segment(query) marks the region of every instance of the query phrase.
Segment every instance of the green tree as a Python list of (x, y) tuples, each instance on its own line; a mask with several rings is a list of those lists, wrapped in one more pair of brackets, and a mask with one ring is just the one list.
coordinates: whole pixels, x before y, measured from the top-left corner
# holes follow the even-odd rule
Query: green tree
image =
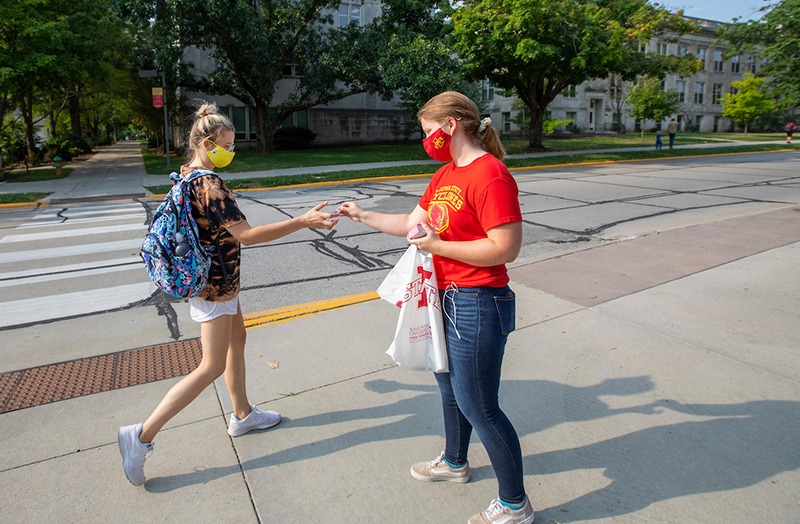
[(12, 103), (20, 113), (20, 119), (24, 125), (28, 155), (35, 158), (37, 147), (33, 125), (46, 118), (50, 118), (50, 129), (54, 130), (60, 111), (67, 105), (76, 116), (72, 131), (80, 135), (80, 86), (90, 81), (100, 81), (107, 74), (110, 57), (122, 47), (118, 20), (110, 13), (110, 5), (107, 0), (18, 0), (0, 3), (0, 130), (9, 123), (4, 120)]
[(623, 122), (623, 108), (628, 100), (628, 96), (631, 85), (629, 81), (624, 80), (622, 75), (615, 73), (610, 73), (608, 80), (608, 92), (612, 107), (618, 126), (617, 132), (621, 134), (625, 134), (627, 130)]
[(747, 134), (749, 125), (755, 120), (769, 113), (774, 110), (775, 103), (771, 96), (763, 92), (763, 86), (767, 80), (757, 77), (751, 73), (745, 73), (742, 81), (733, 81), (731, 86), (737, 90), (736, 94), (725, 93), (722, 99), (723, 109), (723, 116), (731, 119), (735, 122), (743, 123), (745, 128), (745, 135)]
[[(391, 36), (379, 23), (334, 27), (330, 10), (339, 8), (340, 0), (264, 0), (252, 2), (198, 2), (194, 0), (175, 0), (168, 2), (152, 0), (121, 0), (120, 12), (138, 25), (144, 40), (150, 42), (157, 52), (153, 64), (156, 69), (170, 72), (170, 82), (212, 94), (230, 94), (254, 110), (257, 149), (261, 153), (273, 152), (273, 135), (287, 117), (298, 111), (360, 93), (379, 94), (388, 99), (392, 93), (384, 84), (378, 64)], [(207, 50), (218, 68), (209, 75), (193, 75), (183, 56), (183, 51), (188, 45)], [(280, 103), (273, 103), (278, 85), (288, 71), (294, 85), (281, 94)]]
[(764, 14), (759, 21), (750, 20), (744, 23), (735, 18), (733, 23), (720, 26), (718, 33), (722, 39), (727, 40), (732, 46), (726, 55), (748, 53), (760, 57), (763, 61), (759, 75), (767, 78), (766, 84), (773, 96), (778, 101), (781, 108), (791, 110), (800, 105), (800, 82), (797, 75), (800, 70), (800, 0), (782, 0), (760, 8)]
[(642, 120), (642, 141), (644, 141), (645, 122), (652, 119), (658, 121), (665, 119), (676, 112), (680, 106), (679, 94), (675, 89), (665, 90), (662, 86), (662, 81), (656, 77), (647, 77), (641, 79), (640, 83), (632, 87), (628, 95), (628, 102), (632, 105), (631, 114), (634, 118)]
[(384, 31), (391, 34), (385, 51), (382, 55), (379, 67), (387, 88), (398, 93), (400, 99), (399, 108), (410, 117), (399, 134), (409, 136), (416, 131), (421, 132), (416, 120), (416, 115), (421, 107), (432, 97), (444, 91), (455, 90), (465, 91), (461, 62), (452, 52), (445, 42), (452, 27), (447, 21), (452, 9), (447, 1), (437, 0), (386, 0), (383, 5), (383, 12), (378, 22)]
[(472, 78), (488, 78), (495, 86), (514, 91), (531, 111), (529, 148), (542, 151), (542, 129), (546, 108), (567, 85), (577, 85), (589, 79), (607, 77), (610, 72), (619, 73), (626, 81), (642, 74), (661, 74), (666, 71), (691, 71), (698, 66), (691, 55), (681, 58), (644, 52), (640, 50), (654, 35), (669, 33), (673, 37), (694, 31), (696, 26), (682, 17), (682, 11), (674, 14), (645, 0), (467, 0), (453, 15), (454, 30), (453, 34), (454, 46), (466, 60), (467, 71)]

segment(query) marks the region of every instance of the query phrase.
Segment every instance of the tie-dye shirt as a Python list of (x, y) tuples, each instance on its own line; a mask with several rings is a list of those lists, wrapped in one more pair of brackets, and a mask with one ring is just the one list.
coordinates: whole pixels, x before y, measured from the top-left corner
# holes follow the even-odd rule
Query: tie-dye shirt
[(219, 246), (221, 252), (212, 256), (207, 283), (199, 298), (209, 301), (223, 302), (235, 298), (240, 290), (240, 271), (241, 253), (240, 244), (225, 228), (247, 219), (238, 207), (231, 192), (220, 177), (215, 174), (207, 174), (198, 177), (190, 182), (192, 193), (192, 213), (198, 227), (200, 241), (205, 246)]

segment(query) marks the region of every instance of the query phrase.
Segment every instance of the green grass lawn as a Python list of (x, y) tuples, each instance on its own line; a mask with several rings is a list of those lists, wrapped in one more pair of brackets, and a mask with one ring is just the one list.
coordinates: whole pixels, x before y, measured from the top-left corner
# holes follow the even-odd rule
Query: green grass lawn
[(736, 141), (768, 141), (773, 140), (785, 142), (786, 138), (785, 133), (749, 133), (746, 135), (743, 133), (736, 133), (719, 132), (715, 133), (679, 133), (678, 136), (682, 138), (687, 137), (700, 137)]
[(27, 203), (35, 202), (49, 195), (51, 193), (10, 193), (8, 194), (0, 194), (0, 204)]
[[(296, 151), (276, 151), (270, 155), (264, 155), (249, 151), (237, 151), (234, 162), (229, 166), (218, 171), (222, 173), (244, 172), (326, 165), (335, 165), (378, 162), (427, 160), (428, 157), (419, 141), (387, 145), (370, 145), (354, 147), (309, 149)], [(562, 138), (545, 138), (542, 143), (549, 151), (570, 151), (651, 146), (655, 139), (653, 135), (646, 133), (643, 142), (640, 134), (616, 135), (604, 135), (574, 138), (568, 135)], [(166, 158), (157, 154), (153, 150), (143, 149), (143, 157), (146, 171), (150, 174), (166, 174), (170, 171), (177, 171), (180, 165), (187, 161), (184, 157), (171, 157), (171, 165), (169, 171), (166, 166)], [(505, 137), (503, 142), (508, 154), (517, 154), (527, 152), (528, 143), (527, 139)], [(693, 134), (682, 134), (680, 143), (701, 143), (710, 142), (706, 137)]]
[[(789, 148), (800, 149), (798, 146), (789, 146), (783, 142), (774, 144), (761, 144), (714, 148), (699, 150), (671, 150), (667, 149), (595, 154), (569, 154), (547, 157), (512, 159), (506, 159), (505, 164), (509, 167), (522, 167), (555, 166), (574, 163), (603, 162), (627, 160), (659, 159), (702, 155), (725, 154), (751, 152), (772, 151)], [(391, 167), (363, 170), (338, 171), (326, 173), (286, 176), (260, 177), (227, 180), (226, 185), (232, 190), (266, 188), (332, 181), (338, 181), (391, 176), (404, 176), (434, 173), (436, 165), (413, 165), (411, 166)], [(146, 188), (154, 194), (164, 194), (173, 186), (169, 185), (160, 185)]]
[(75, 169), (71, 168), (62, 168), (62, 174), (58, 175), (55, 168), (49, 167), (51, 168), (40, 168), (30, 169), (29, 173), (24, 170), (19, 170), (5, 173), (4, 176), (5, 181), (10, 183), (42, 181), (58, 179), (68, 176)]

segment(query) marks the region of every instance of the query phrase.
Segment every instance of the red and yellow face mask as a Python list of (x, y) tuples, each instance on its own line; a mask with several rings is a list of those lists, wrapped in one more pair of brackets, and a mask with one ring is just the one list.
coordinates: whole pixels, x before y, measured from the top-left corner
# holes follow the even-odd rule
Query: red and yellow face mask
[(451, 139), (451, 135), (447, 134), (441, 127), (423, 140), (423, 145), (427, 153), (434, 159), (441, 162), (448, 162), (452, 160), (452, 157), (449, 148)]

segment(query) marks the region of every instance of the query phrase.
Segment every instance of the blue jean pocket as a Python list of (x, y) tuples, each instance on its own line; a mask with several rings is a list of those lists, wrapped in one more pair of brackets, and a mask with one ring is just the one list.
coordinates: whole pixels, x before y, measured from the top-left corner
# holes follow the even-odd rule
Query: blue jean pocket
[(516, 315), (515, 304), (515, 295), (511, 290), (507, 295), (495, 296), (494, 299), (500, 322), (501, 331), (504, 336), (506, 336), (515, 330), (515, 319)]

